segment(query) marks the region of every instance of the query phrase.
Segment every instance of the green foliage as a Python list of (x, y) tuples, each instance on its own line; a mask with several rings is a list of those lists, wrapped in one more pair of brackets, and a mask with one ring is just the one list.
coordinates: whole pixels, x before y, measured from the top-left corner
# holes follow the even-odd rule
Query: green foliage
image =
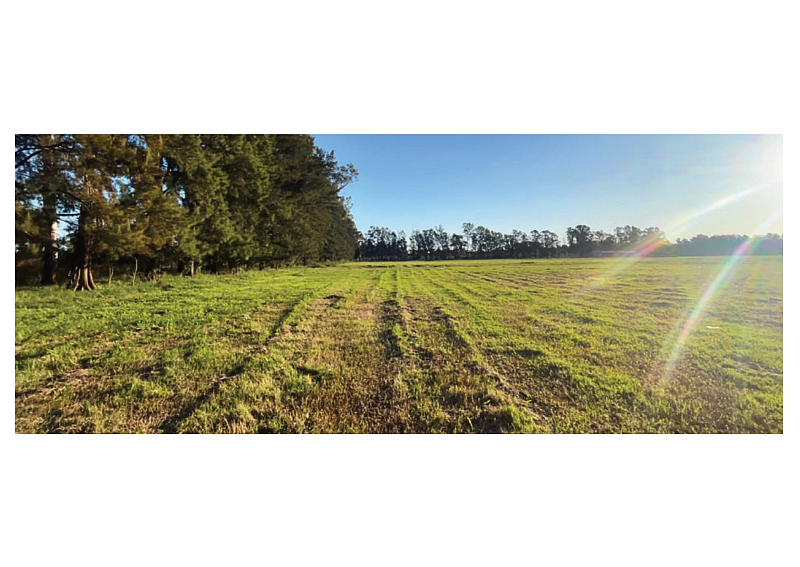
[(339, 191), (358, 175), (352, 165), (339, 166), (332, 155), (317, 148), (309, 135), (24, 135), (16, 137), (16, 194), (15, 219), (18, 263), (41, 257), (55, 262), (55, 247), (51, 227), (60, 220), (67, 233), (62, 248), (62, 264), (73, 269), (80, 288), (95, 289), (91, 265), (101, 262), (108, 265), (142, 259), (147, 272), (156, 272), (159, 268), (176, 269), (188, 264), (214, 272), (265, 266), (307, 264), (353, 258), (358, 234)]

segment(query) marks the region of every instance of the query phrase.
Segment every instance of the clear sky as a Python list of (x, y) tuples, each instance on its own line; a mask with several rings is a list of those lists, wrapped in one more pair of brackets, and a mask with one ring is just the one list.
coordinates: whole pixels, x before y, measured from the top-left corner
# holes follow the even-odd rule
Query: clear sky
[(359, 230), (366, 231), (370, 225), (386, 226), (396, 231), (430, 228), (440, 224), (449, 232), (461, 232), (461, 223), (468, 222), (506, 233), (512, 230), (551, 230), (562, 237), (567, 227), (585, 223), (593, 229), (612, 232), (616, 226), (661, 227), (670, 241), (699, 234), (782, 234), (782, 136), (676, 135), (314, 135), (318, 147), (333, 151), (340, 164), (352, 162), (359, 172), (359, 180), (342, 191), (353, 200), (352, 214)]

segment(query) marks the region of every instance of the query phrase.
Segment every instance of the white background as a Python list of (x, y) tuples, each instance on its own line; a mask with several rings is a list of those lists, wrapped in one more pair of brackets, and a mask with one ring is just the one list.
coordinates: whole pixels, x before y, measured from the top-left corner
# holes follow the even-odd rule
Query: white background
[[(14, 436), (12, 400), (5, 403), (3, 564), (10, 565), (504, 565), (783, 565), (796, 562), (797, 477), (794, 407), (796, 293), (786, 294), (785, 435), (764, 436), (67, 436)], [(798, 156), (796, 65), (797, 42), (787, 2), (487, 2), (180, 2), (140, 0), (136, 2), (45, 1), (7, 4), (2, 9), (5, 78), (3, 114), (13, 133), (44, 132), (469, 133), (783, 133), (786, 157)], [(791, 221), (797, 177), (796, 160), (786, 159), (786, 275), (793, 281), (795, 239)], [(7, 393), (11, 396), (11, 313), (5, 314)], [(11, 223), (5, 224), (4, 263), (11, 266)]]

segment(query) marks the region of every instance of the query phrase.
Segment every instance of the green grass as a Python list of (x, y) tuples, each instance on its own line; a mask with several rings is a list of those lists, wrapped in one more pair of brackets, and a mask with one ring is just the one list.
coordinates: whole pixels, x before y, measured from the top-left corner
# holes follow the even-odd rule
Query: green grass
[(746, 258), (718, 290), (683, 341), (679, 341), (684, 324), (727, 258), (654, 258), (632, 263), (618, 259), (347, 264), (342, 266), (253, 272), (229, 276), (169, 277), (132, 286), (120, 282), (92, 293), (75, 293), (62, 289), (25, 288), (16, 290), (15, 421), (19, 432), (783, 432), (782, 364), (782, 258)]

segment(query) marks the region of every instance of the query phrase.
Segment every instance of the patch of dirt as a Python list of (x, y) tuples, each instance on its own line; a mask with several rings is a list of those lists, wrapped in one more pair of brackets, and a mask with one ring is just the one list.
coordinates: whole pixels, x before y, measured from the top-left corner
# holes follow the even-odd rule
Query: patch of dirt
[(47, 379), (31, 387), (15, 392), (15, 398), (26, 398), (38, 394), (43, 396), (47, 396), (51, 395), (67, 386), (78, 386), (84, 383), (89, 376), (88, 370), (81, 367)]

